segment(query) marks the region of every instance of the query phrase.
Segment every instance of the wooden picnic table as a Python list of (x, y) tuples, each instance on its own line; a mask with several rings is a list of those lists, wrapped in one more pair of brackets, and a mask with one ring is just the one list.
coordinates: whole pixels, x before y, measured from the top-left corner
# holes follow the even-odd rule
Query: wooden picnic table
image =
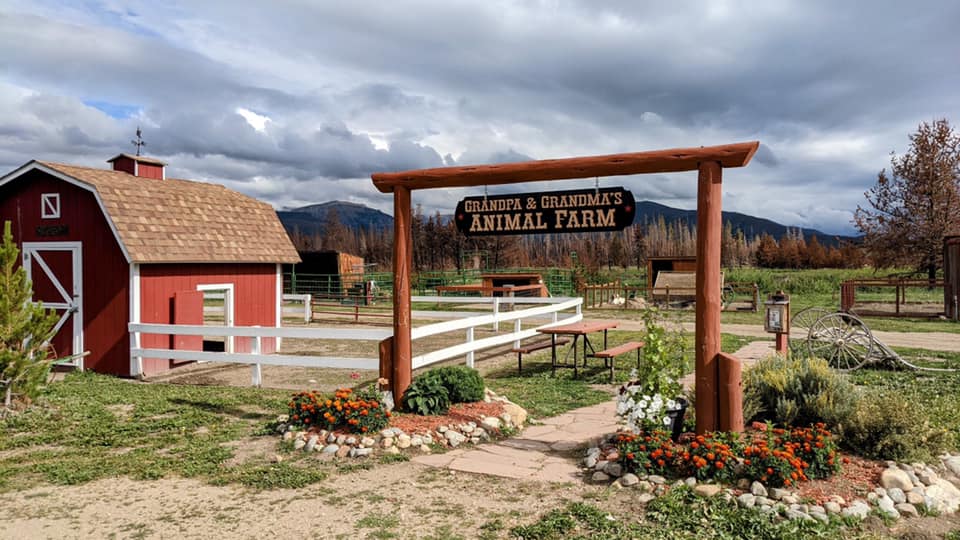
[[(618, 322), (611, 320), (598, 320), (596, 321), (582, 321), (574, 323), (537, 329), (537, 332), (551, 336), (551, 360), (552, 374), (555, 375), (556, 367), (574, 368), (574, 378), (577, 378), (578, 360), (578, 351), (577, 342), (582, 340), (584, 367), (587, 358), (595, 355), (596, 351), (589, 339), (589, 335), (603, 331), (603, 349), (607, 349), (607, 330), (618, 327)], [(557, 335), (565, 335), (572, 336), (572, 343), (566, 354), (562, 363), (557, 363)], [(573, 364), (569, 364), (569, 355), (573, 352)]]

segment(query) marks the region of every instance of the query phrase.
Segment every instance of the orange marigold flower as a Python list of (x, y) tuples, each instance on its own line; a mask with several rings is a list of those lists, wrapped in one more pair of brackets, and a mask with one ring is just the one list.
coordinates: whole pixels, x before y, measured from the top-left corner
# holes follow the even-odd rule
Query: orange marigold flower
[(723, 469), (724, 467), (724, 463), (720, 461), (716, 461), (714, 464), (714, 466), (718, 469)]

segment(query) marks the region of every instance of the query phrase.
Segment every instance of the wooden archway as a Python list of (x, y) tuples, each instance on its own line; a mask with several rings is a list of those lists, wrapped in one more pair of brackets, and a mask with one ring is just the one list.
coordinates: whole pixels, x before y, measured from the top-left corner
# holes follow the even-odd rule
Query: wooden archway
[[(696, 306), (695, 332), (697, 433), (731, 428), (720, 418), (723, 407), (718, 368), (720, 353), (722, 198), (722, 168), (746, 166), (758, 148), (759, 141), (717, 146), (650, 151), (644, 152), (475, 166), (450, 167), (372, 174), (373, 183), (381, 192), (394, 194), (394, 246), (393, 259), (394, 337), (381, 344), (381, 377), (389, 379), (394, 396), (399, 400), (411, 381), (412, 371), (411, 310), (410, 305), (412, 256), (411, 217), (411, 190), (449, 188), (610, 176), (690, 171), (698, 170)], [(726, 396), (726, 401), (739, 400), (739, 391), (735, 396)]]

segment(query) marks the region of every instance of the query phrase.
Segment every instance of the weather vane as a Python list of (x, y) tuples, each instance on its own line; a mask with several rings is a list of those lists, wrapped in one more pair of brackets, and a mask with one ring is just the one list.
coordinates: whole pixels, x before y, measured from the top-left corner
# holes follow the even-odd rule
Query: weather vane
[(141, 153), (141, 148), (147, 144), (146, 142), (142, 140), (142, 132), (140, 126), (138, 126), (136, 132), (136, 140), (131, 140), (131, 144), (137, 147), (136, 154), (138, 157)]

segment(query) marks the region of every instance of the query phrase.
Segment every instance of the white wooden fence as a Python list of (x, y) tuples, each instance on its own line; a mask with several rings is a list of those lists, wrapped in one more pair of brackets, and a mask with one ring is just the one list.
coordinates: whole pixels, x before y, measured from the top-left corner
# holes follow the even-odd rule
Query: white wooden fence
[[(369, 358), (261, 354), (263, 338), (293, 338), (372, 341), (378, 342), (392, 335), (392, 330), (378, 329), (270, 327), (212, 326), (129, 323), (128, 328), (132, 335), (131, 370), (135, 377), (143, 374), (143, 358), (152, 358), (250, 364), (252, 368), (251, 383), (258, 387), (262, 382), (261, 365), (274, 365), (373, 370), (379, 369), (379, 358)], [(455, 319), (413, 328), (411, 338), (415, 340), (455, 331), (465, 331), (465, 342), (416, 356), (411, 360), (414, 369), (463, 355), (468, 366), (474, 366), (474, 352), (510, 343), (519, 346), (521, 340), (537, 335), (536, 328), (576, 322), (582, 319), (582, 298), (489, 298), (425, 297), (412, 297), (413, 302), (491, 304), (492, 313), (477, 315), (478, 311), (416, 311), (417, 318)], [(210, 352), (141, 347), (142, 334), (197, 336), (252, 337), (252, 349), (250, 353)], [(514, 322), (512, 332), (474, 340), (474, 328), (490, 324), (496, 332), (500, 322)], [(507, 299), (510, 304), (543, 304), (535, 307), (503, 311)], [(535, 328), (522, 329), (523, 320), (546, 321)]]

